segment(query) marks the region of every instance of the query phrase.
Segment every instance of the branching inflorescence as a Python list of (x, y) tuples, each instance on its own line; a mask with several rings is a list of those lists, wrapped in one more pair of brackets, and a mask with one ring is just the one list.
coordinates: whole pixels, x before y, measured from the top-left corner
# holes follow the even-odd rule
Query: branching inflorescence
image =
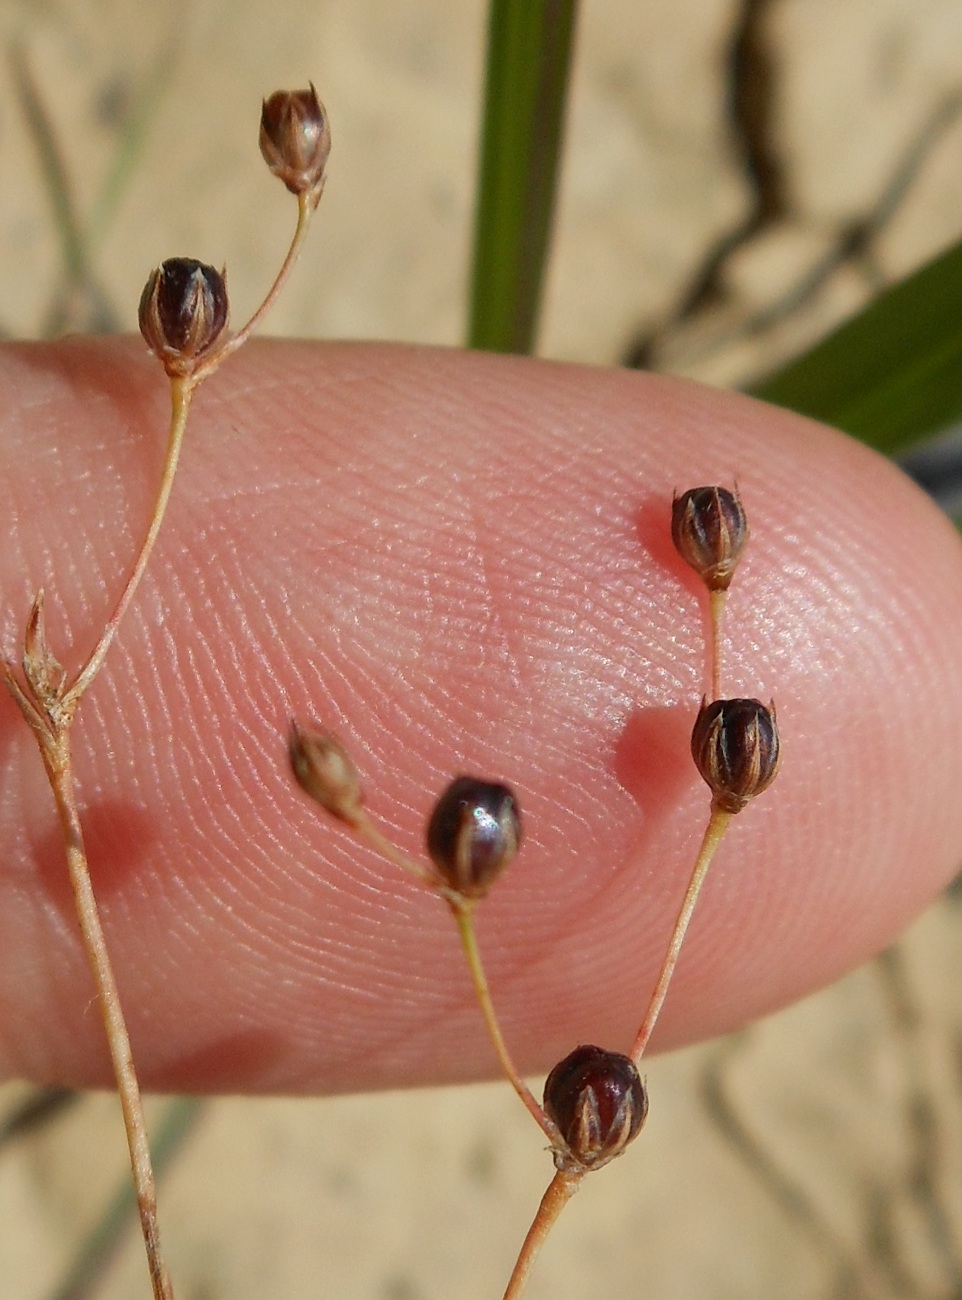
[[(726, 594), (748, 536), (746, 516), (737, 493), (715, 486), (692, 489), (673, 501), (671, 529), (676, 549), (703, 579), (710, 595), (712, 700), (703, 700), (692, 731), (691, 750), (695, 765), (712, 792), (709, 818), (651, 996), (628, 1053), (580, 1044), (548, 1073), (540, 1102), (517, 1069), (499, 1026), (475, 934), (474, 913), (522, 845), (520, 807), (509, 786), (466, 775), (456, 777), (436, 802), (426, 830), (427, 865), (404, 854), (384, 835), (364, 806), (361, 780), (348, 753), (333, 735), (292, 724), (289, 745), (290, 764), (301, 787), (334, 818), (442, 899), (453, 915), (481, 1013), (501, 1068), (548, 1141), (556, 1169), (521, 1249), (503, 1300), (520, 1298), (537, 1253), (560, 1212), (587, 1174), (602, 1168), (625, 1150), (645, 1125), (649, 1099), (638, 1069), (662, 1009), (708, 867), (733, 817), (774, 780), (780, 755), (774, 707), (753, 699), (720, 699), (722, 628)], [(170, 380), (171, 414), (163, 472), (147, 528), (123, 588), (88, 658), (72, 673), (57, 660), (46, 637), (44, 591), (38, 590), (28, 616), (20, 664), (5, 660), (0, 667), (7, 688), (33, 733), (55, 801), (85, 954), (93, 977), (121, 1103), (154, 1300), (172, 1300), (173, 1292), (160, 1249), (154, 1180), (132, 1048), (90, 878), (74, 772), (71, 734), (83, 698), (99, 673), (148, 563), (171, 493), (192, 400), (198, 386), (249, 338), (286, 283), (323, 190), (330, 136), (326, 114), (312, 86), (306, 91), (276, 93), (263, 103), (259, 144), (266, 163), (297, 199), (297, 225), (282, 265), (266, 297), (242, 329), (229, 335), (226, 274), (191, 258), (170, 258), (150, 275), (138, 308), (141, 332)]]
[(678, 553), (702, 578), (708, 590), (712, 633), (709, 648), (712, 700), (703, 700), (692, 730), (691, 751), (695, 766), (711, 790), (710, 813), (665, 954), (633, 1044), (627, 1055), (588, 1044), (578, 1046), (548, 1073), (540, 1104), (519, 1073), (499, 1027), (475, 935), (473, 913), (520, 847), (522, 832), (518, 803), (509, 787), (470, 776), (458, 776), (437, 801), (425, 832), (430, 867), (407, 856), (390, 843), (365, 809), (361, 779), (343, 745), (331, 734), (292, 724), (288, 751), (293, 773), (308, 795), (372, 847), (441, 897), (452, 912), (483, 1018), (503, 1072), (548, 1139), (556, 1170), (523, 1243), (503, 1300), (519, 1300), (538, 1251), (559, 1214), (586, 1176), (621, 1155), (641, 1130), (648, 1114), (648, 1095), (638, 1069), (662, 1009), (708, 868), (732, 819), (771, 784), (779, 767), (780, 747), (774, 707), (753, 699), (720, 699), (722, 628), (726, 594), (748, 536), (747, 519), (737, 492), (710, 485), (689, 490), (672, 502), (671, 532)]
[(141, 1223), (155, 1300), (172, 1300), (173, 1292), (160, 1249), (155, 1186), (139, 1089), (128, 1032), (89, 874), (73, 767), (72, 730), (82, 699), (102, 668), (113, 639), (141, 581), (162, 523), (174, 479), (193, 395), (200, 384), (245, 343), (277, 297), (294, 264), (323, 191), (330, 136), (326, 114), (312, 86), (305, 91), (273, 93), (262, 105), (259, 148), (270, 169), (297, 198), (297, 225), (283, 264), (264, 300), (244, 327), (232, 335), (227, 332), (229, 307), (224, 273), (191, 258), (171, 258), (150, 275), (140, 300), (139, 321), (142, 334), (164, 368), (170, 383), (171, 413), (166, 455), (160, 485), (145, 535), (121, 594), (90, 655), (73, 675), (58, 662), (50, 647), (45, 630), (43, 590), (37, 592), (28, 618), (20, 664), (2, 661), (3, 680), (35, 736), (57, 809), (84, 948), (94, 981), (122, 1108)]

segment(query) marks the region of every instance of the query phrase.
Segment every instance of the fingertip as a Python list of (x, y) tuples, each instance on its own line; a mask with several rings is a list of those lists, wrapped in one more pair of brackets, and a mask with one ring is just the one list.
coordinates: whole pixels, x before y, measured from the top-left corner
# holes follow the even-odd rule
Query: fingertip
[[(738, 485), (752, 532), (727, 602), (722, 694), (776, 700), (785, 758), (775, 785), (737, 817), (713, 869), (658, 1031), (662, 1046), (722, 1031), (816, 987), (885, 944), (951, 875), (962, 839), (962, 809), (954, 796), (962, 691), (950, 652), (962, 629), (962, 548), (950, 527), (894, 467), (836, 433), (748, 399), (660, 377), (427, 349), (269, 344), (251, 346), (199, 393), (170, 517), (152, 573), (85, 716), (85, 783), (100, 878), (114, 882), (104, 905), (146, 1081), (179, 1086), (305, 1091), (476, 1078), (494, 1066), (444, 908), (309, 809), (286, 768), (283, 729), (291, 714), (335, 728), (363, 772), (372, 812), (408, 852), (419, 853), (432, 797), (456, 771), (476, 771), (514, 786), (524, 798), (526, 847), (479, 913), (480, 936), (506, 1031), (527, 1069), (549, 1065), (576, 1041), (630, 1042), (664, 949), (708, 811), (709, 795), (691, 763), (689, 735), (706, 682), (706, 593), (670, 542), (672, 493), (702, 484)], [(132, 367), (140, 414), (53, 386), (46, 434), (76, 468), (88, 462), (83, 440), (95, 426), (117, 473), (104, 484), (77, 470), (72, 514), (56, 513), (16, 559), (27, 572), (51, 565), (73, 638), (88, 639), (110, 585), (120, 570), (152, 453), (142, 422), (155, 405), (128, 343), (106, 342), (92, 371), (110, 387)], [(24, 805), (9, 792), (3, 803), (7, 906), (0, 910), (9, 1061), (47, 1078), (103, 1079), (105, 1066), (66, 909), (49, 895), (58, 843), (22, 835)], [(53, 833), (52, 812), (35, 790), (30, 813)], [(21, 456), (11, 468), (24, 496), (33, 473)], [(35, 982), (37, 943), (57, 958)], [(129, 758), (132, 742), (153, 756), (149, 771)], [(21, 430), (35, 418), (20, 386)], [(86, 537), (83, 565), (63, 563)], [(128, 478), (138, 486), (130, 500), (115, 495)]]

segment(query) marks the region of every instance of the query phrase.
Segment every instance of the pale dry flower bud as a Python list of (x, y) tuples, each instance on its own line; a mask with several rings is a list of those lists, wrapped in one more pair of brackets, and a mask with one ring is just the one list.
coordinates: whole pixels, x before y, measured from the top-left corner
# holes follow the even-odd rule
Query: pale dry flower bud
[(309, 89), (292, 92), (277, 91), (263, 102), (259, 138), (261, 152), (271, 172), (279, 178), (291, 193), (315, 192), (318, 200), (323, 186), (324, 173), (331, 146), (331, 138), (327, 115), (311, 83)]
[(694, 726), (691, 739), (691, 752), (697, 768), (712, 791), (714, 806), (725, 812), (736, 813), (771, 784), (777, 773), (780, 762), (780, 742), (774, 705), (765, 706), (756, 699), (729, 699), (703, 703)]
[(710, 591), (725, 591), (730, 585), (735, 569), (748, 538), (748, 526), (745, 512), (737, 493), (718, 486), (705, 486), (689, 490), (672, 500), (672, 537), (678, 553), (703, 579)]
[(458, 776), (438, 799), (427, 827), (427, 846), (429, 854), (445, 884), (464, 898), (482, 898), (518, 851), (522, 835), (520, 811), (513, 792), (506, 786), (467, 776)]
[(359, 775), (344, 746), (330, 733), (305, 730), (294, 721), (291, 725), (289, 740), (289, 757), (293, 774), (304, 791), (334, 817), (351, 825), (357, 822), (363, 802), (363, 793)]
[(590, 1045), (578, 1047), (554, 1067), (546, 1079), (544, 1090), (545, 1111), (557, 1126), (565, 1143), (565, 1149), (554, 1153), (557, 1168), (573, 1172), (598, 1169), (622, 1153), (642, 1128), (648, 1113), (647, 1092), (634, 1063), (629, 1057)]
[(170, 258), (152, 272), (144, 288), (139, 305), (139, 325), (147, 344), (160, 360), (171, 377), (189, 375), (216, 346), (227, 325), (229, 310), (225, 274), (192, 258)]

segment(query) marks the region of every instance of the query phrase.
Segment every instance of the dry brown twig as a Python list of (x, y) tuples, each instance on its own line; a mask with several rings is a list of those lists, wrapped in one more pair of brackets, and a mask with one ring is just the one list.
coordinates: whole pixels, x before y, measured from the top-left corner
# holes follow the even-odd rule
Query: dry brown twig
[(520, 1300), (536, 1256), (559, 1215), (586, 1176), (622, 1154), (645, 1124), (649, 1099), (638, 1068), (664, 1004), (694, 910), (712, 860), (734, 816), (772, 783), (779, 767), (780, 745), (774, 707), (753, 699), (720, 699), (722, 633), (725, 596), (748, 537), (747, 517), (737, 492), (709, 485), (687, 491), (672, 502), (671, 532), (678, 553), (699, 574), (708, 589), (711, 627), (708, 649), (712, 700), (703, 700), (690, 738), (694, 764), (712, 792), (710, 814), (656, 981), (629, 1054), (580, 1044), (548, 1073), (540, 1104), (514, 1064), (494, 1010), (474, 930), (473, 911), (511, 861), (521, 842), (521, 816), (510, 788), (471, 776), (458, 776), (437, 801), (425, 835), (430, 868), (400, 852), (382, 833), (365, 810), (361, 779), (343, 745), (329, 733), (292, 725), (288, 751), (294, 776), (308, 795), (362, 840), (438, 894), (452, 910), (479, 1005), (503, 1072), (550, 1142), (555, 1171), (520, 1251), (503, 1300)]
[(27, 622), (20, 665), (5, 659), (2, 664), (3, 680), (35, 737), (58, 814), (83, 945), (96, 988), (123, 1115), (154, 1300), (173, 1300), (173, 1291), (160, 1248), (155, 1184), (140, 1094), (129, 1036), (89, 873), (73, 767), (72, 729), (84, 696), (95, 681), (148, 564), (168, 504), (194, 393), (225, 359), (245, 343), (278, 296), (296, 260), (323, 189), (331, 138), (326, 114), (312, 85), (308, 90), (275, 93), (261, 105), (260, 148), (268, 167), (296, 197), (298, 208), (296, 228), (285, 259), (266, 297), (241, 330), (227, 335), (229, 308), (224, 274), (191, 258), (169, 259), (149, 277), (140, 302), (139, 321), (145, 340), (163, 365), (170, 383), (171, 413), (166, 454), (160, 485), (145, 535), (121, 594), (90, 655), (72, 676), (55, 658), (46, 636), (43, 589), (37, 592)]

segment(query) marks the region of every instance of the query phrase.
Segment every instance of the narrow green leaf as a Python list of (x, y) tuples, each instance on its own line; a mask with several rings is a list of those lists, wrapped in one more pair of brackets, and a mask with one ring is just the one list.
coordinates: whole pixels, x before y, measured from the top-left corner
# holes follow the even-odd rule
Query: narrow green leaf
[(489, 12), (488, 53), (468, 336), (470, 347), (521, 353), (531, 352), (534, 341), (551, 226), (576, 13), (577, 0), (492, 0)]
[[(65, 1273), (50, 1293), (50, 1300), (90, 1300), (100, 1292), (103, 1278), (125, 1235), (137, 1222), (136, 1198), (128, 1171), (120, 1181), (98, 1220), (94, 1224)], [(182, 1097), (171, 1100), (157, 1124), (151, 1146), (155, 1177), (160, 1180), (195, 1129), (204, 1112), (204, 1103), (199, 1099)]]
[(24, 1101), (14, 1107), (0, 1119), (0, 1149), (46, 1126), (76, 1105), (82, 1094), (75, 1090), (53, 1086), (33, 1088)]
[(799, 359), (751, 389), (753, 395), (813, 417), (843, 429), (883, 452), (894, 454), (962, 417), (962, 247), (960, 243), (881, 295), (872, 304)]
[(101, 244), (125, 191), (142, 163), (144, 146), (150, 129), (154, 124), (164, 97), (171, 88), (176, 60), (176, 47), (172, 39), (159, 53), (143, 84), (135, 89), (135, 98), (127, 114), (108, 169), (101, 183), (87, 226), (87, 237), (92, 250)]
[(81, 222), (73, 198), (67, 172), (54, 128), (22, 48), (15, 44), (11, 49), (10, 56), (19, 106), (41, 166), (44, 186), (52, 210), (54, 225), (60, 244), (63, 262), (67, 276), (75, 283), (83, 282), (88, 276), (87, 250)]

